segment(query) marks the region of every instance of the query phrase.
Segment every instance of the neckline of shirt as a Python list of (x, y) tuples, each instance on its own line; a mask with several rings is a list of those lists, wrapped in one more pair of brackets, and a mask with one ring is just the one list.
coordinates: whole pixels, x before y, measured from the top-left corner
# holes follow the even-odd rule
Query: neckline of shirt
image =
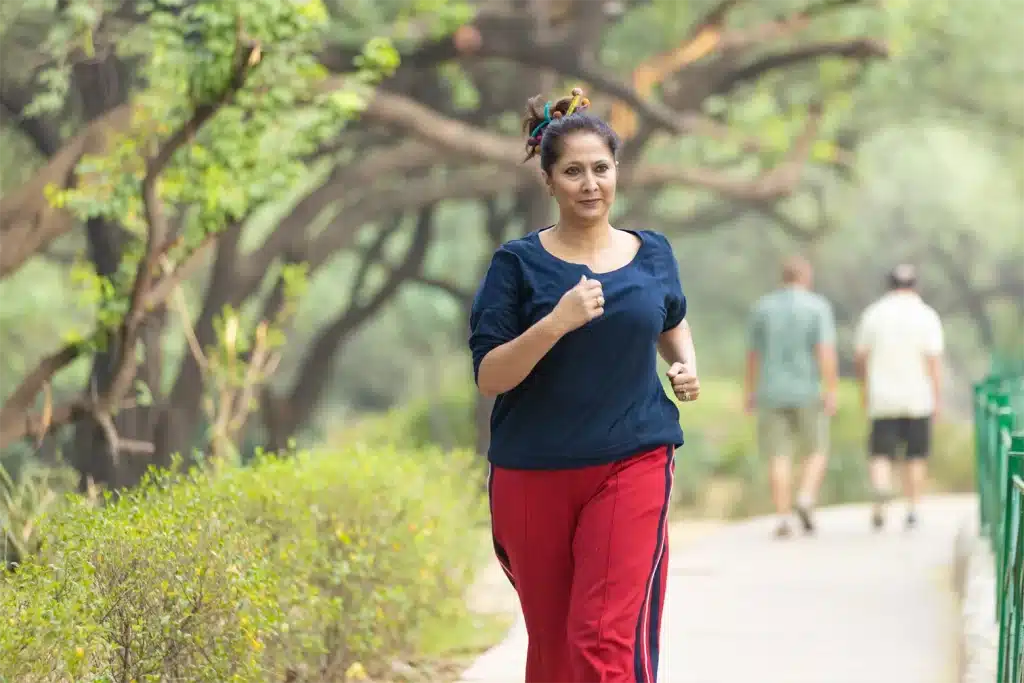
[(622, 228), (612, 228), (632, 234), (640, 240), (640, 244), (634, 256), (625, 264), (613, 270), (600, 272), (595, 271), (586, 264), (568, 261), (552, 254), (543, 244), (540, 239), (540, 232), (554, 228), (554, 224), (533, 231), (529, 236), (535, 243), (542, 253), (555, 262), (565, 266), (581, 269), (594, 276), (609, 276), (625, 271), (638, 263), (642, 252), (648, 243), (641, 232)]

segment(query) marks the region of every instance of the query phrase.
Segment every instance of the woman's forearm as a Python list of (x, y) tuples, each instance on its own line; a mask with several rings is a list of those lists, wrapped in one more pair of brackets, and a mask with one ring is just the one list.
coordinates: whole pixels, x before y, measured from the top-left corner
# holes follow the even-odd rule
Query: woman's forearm
[(659, 337), (658, 348), (663, 359), (670, 365), (677, 362), (684, 364), (693, 375), (697, 373), (697, 359), (691, 331), (688, 321), (684, 319), (679, 325), (665, 332)]
[(486, 396), (491, 397), (509, 391), (519, 385), (565, 333), (555, 319), (549, 314), (528, 329), (518, 337), (495, 348), (488, 352), (481, 361), (477, 378), (478, 389)]

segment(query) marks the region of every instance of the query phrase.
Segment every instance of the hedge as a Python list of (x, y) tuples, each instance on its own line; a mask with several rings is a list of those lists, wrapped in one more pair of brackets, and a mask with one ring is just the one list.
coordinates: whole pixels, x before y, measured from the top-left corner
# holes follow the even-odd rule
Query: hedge
[(383, 447), (352, 446), (284, 457), (261, 456), (255, 464), (216, 475), (152, 473), (143, 485), (98, 509), (74, 502), (46, 520), (41, 531), (42, 548), (0, 583), (0, 679), (41, 683), (187, 680), (191, 683), (267, 683), (273, 681), (337, 681), (361, 672), (373, 676), (397, 658), (414, 651), (424, 625), (446, 619), (445, 610), (455, 610), (480, 558), (480, 548), (466, 541), (468, 528), (483, 520), (484, 509), (469, 452), (441, 453)]

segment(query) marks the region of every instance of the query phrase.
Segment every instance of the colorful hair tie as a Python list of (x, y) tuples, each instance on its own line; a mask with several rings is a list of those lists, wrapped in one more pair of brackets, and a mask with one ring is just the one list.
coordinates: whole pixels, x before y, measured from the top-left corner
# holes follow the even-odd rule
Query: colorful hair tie
[(581, 88), (572, 88), (572, 99), (566, 113), (567, 116), (573, 113), (583, 103), (584, 108), (590, 103), (583, 96), (583, 92)]
[(566, 115), (571, 115), (577, 107), (579, 103), (580, 99), (580, 95), (574, 95), (572, 100), (567, 110)]
[(536, 137), (544, 127), (546, 127), (551, 121), (550, 111), (551, 103), (549, 100), (545, 105), (544, 112), (544, 120), (539, 123), (533, 130), (530, 135), (531, 138)]

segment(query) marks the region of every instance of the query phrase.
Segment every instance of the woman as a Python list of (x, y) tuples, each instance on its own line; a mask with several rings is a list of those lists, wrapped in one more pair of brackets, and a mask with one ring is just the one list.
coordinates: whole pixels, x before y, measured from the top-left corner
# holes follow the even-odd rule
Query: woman
[(499, 561), (518, 592), (529, 635), (526, 683), (654, 683), (657, 674), (660, 615), (664, 599), (668, 545), (666, 518), (673, 478), (674, 448), (682, 444), (678, 409), (665, 393), (656, 370), (657, 351), (671, 365), (668, 374), (676, 397), (685, 402), (699, 397), (695, 359), (676, 262), (668, 241), (656, 232), (616, 229), (608, 221), (615, 194), (618, 138), (605, 122), (585, 112), (590, 102), (575, 88), (571, 96), (548, 104), (538, 97), (530, 101), (524, 126), (529, 135), (527, 160), (538, 153), (544, 180), (559, 209), (558, 223), (502, 245), (494, 255), (472, 307), (470, 344), (478, 387), (483, 394), (497, 397), (491, 417), (490, 492), (494, 547)]

